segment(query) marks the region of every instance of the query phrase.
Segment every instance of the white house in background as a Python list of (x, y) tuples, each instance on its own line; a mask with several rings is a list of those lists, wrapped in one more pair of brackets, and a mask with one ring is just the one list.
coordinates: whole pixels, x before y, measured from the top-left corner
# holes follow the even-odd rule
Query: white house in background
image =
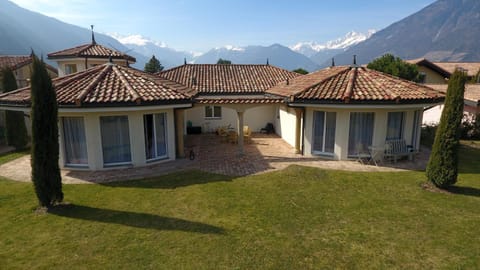
[[(423, 76), (425, 85), (443, 93), (447, 93), (448, 84), (448, 80), (453, 72), (457, 69), (465, 71), (469, 81), (480, 72), (480, 62), (433, 62), (423, 58), (406, 60), (408, 63), (417, 65), (419, 71)], [(476, 82), (466, 84), (464, 99), (464, 112), (467, 118), (467, 119), (479, 113), (480, 113), (480, 80)], [(444, 104), (430, 107), (425, 110), (423, 118), (423, 124), (427, 125), (436, 124), (440, 121), (441, 114), (443, 110), (443, 105)]]
[(106, 47), (96, 43), (93, 32), (92, 33), (92, 39), (91, 43), (85, 44), (71, 48), (66, 49), (48, 54), (48, 59), (56, 61), (58, 65), (58, 75), (61, 77), (70, 74), (85, 70), (92, 67), (106, 63), (110, 57), (113, 63), (123, 66), (127, 66), (137, 61), (134, 57)]
[[(6, 68), (13, 70), (17, 85), (19, 88), (23, 87), (28, 86), (29, 82), (32, 62), (32, 58), (31, 55), (0, 55), (0, 71)], [(5, 114), (3, 110), (0, 110), (0, 145), (4, 145), (6, 143), (5, 136)], [(47, 71), (50, 77), (53, 78), (57, 77), (58, 75), (57, 69), (47, 64)], [(2, 84), (3, 79), (0, 73), (0, 93), (3, 93), (4, 89), (2, 89), (3, 85)], [(28, 134), (31, 134), (29, 125), (27, 125), (27, 130)], [(29, 119), (25, 119), (27, 123), (29, 123)]]

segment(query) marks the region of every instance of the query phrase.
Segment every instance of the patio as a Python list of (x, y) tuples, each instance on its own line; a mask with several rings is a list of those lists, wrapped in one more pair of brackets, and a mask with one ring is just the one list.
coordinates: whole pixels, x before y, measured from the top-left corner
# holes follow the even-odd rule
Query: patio
[[(147, 178), (187, 169), (196, 169), (209, 172), (234, 176), (239, 176), (263, 173), (275, 170), (281, 170), (293, 164), (297, 165), (317, 167), (327, 169), (354, 171), (390, 171), (413, 170), (423, 170), (428, 160), (429, 152), (424, 149), (417, 155), (415, 161), (402, 160), (394, 164), (389, 162), (382, 162), (379, 166), (362, 164), (356, 161), (335, 161), (314, 157), (305, 157), (295, 153), (295, 149), (276, 135), (254, 133), (250, 142), (246, 142), (244, 148), (244, 155), (238, 155), (238, 145), (222, 141), (221, 137), (214, 134), (187, 135), (185, 142), (185, 150), (186, 158), (164, 163), (160, 163), (138, 168), (128, 168), (106, 171), (80, 171), (62, 170), (62, 179), (64, 183), (100, 183)], [(30, 157), (28, 155), (0, 166), (0, 176), (19, 181), (30, 181)], [(194, 154), (194, 160), (190, 159), (191, 150)]]

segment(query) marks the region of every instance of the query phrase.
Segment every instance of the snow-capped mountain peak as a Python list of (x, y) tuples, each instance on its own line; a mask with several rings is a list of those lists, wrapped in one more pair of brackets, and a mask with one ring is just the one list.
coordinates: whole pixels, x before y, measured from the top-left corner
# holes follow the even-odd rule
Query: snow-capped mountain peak
[(292, 50), (303, 54), (309, 57), (321, 51), (328, 50), (338, 50), (342, 49), (344, 50), (365, 40), (371, 37), (376, 31), (374, 30), (368, 30), (368, 33), (361, 33), (353, 31), (349, 32), (343, 37), (323, 43), (311, 42), (300, 42), (294, 45), (290, 46)]
[(143, 36), (138, 34), (130, 35), (124, 36), (126, 35), (121, 35), (117, 33), (111, 33), (109, 35), (116, 39), (121, 43), (125, 45), (131, 45), (144, 46), (150, 43), (162, 48), (166, 48), (167, 44), (163, 42), (155, 41), (151, 39), (144, 37)]

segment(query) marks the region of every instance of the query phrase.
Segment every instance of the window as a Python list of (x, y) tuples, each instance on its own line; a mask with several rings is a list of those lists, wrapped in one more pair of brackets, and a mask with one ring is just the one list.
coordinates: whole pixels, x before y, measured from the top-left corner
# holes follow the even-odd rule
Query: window
[(403, 138), (404, 116), (405, 112), (390, 112), (388, 113), (387, 132), (386, 139), (388, 140), (401, 139)]
[(421, 120), (422, 112), (424, 112), (420, 110), (416, 110), (414, 113), (414, 117), (412, 133), (412, 144), (415, 149), (418, 149), (418, 143), (421, 127)]
[(76, 73), (77, 71), (77, 65), (75, 64), (65, 64), (65, 75), (72, 74), (72, 73)]
[(426, 83), (427, 74), (424, 72), (419, 72), (418, 79), (419, 77), (419, 83)]
[(363, 153), (368, 151), (368, 147), (372, 145), (374, 125), (374, 112), (352, 112), (350, 115), (349, 141), (348, 150), (348, 157), (356, 157), (358, 154)]
[(84, 123), (83, 117), (62, 117), (63, 134), (65, 154), (65, 164), (68, 166), (87, 166), (88, 164), (87, 150)]
[(221, 107), (219, 106), (205, 106), (205, 118), (221, 118)]
[(314, 120), (313, 143), (313, 154), (325, 154), (330, 155), (334, 153), (335, 139), (336, 117), (336, 112), (332, 112), (314, 111)]
[(120, 165), (127, 164), (131, 162), (131, 156), (129, 132), (128, 116), (106, 116), (104, 117), (100, 117), (101, 133), (102, 144), (103, 158), (104, 165), (109, 166)]
[(146, 160), (152, 160), (167, 157), (167, 137), (166, 133), (167, 129), (166, 124), (166, 113), (161, 113), (159, 114), (150, 114), (144, 115), (144, 130), (145, 142)]

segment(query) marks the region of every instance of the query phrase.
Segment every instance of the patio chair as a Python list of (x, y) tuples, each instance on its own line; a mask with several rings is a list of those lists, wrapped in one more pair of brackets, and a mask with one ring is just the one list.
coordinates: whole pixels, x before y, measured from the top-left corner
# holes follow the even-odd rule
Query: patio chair
[(271, 123), (267, 123), (265, 127), (260, 130), (261, 133), (267, 133), (265, 134), (275, 133), (275, 129), (273, 124)]
[(252, 133), (248, 126), (244, 126), (243, 129), (243, 133), (244, 139), (246, 142), (250, 142), (251, 140), (251, 133)]
[(238, 135), (236, 131), (229, 131), (228, 134), (227, 138), (228, 142), (233, 143), (237, 143), (238, 141)]
[(356, 156), (357, 158), (356, 160), (362, 164), (364, 164), (368, 163), (371, 159), (372, 157), (370, 152), (363, 146), (365, 145), (361, 143), (357, 143), (355, 147)]

